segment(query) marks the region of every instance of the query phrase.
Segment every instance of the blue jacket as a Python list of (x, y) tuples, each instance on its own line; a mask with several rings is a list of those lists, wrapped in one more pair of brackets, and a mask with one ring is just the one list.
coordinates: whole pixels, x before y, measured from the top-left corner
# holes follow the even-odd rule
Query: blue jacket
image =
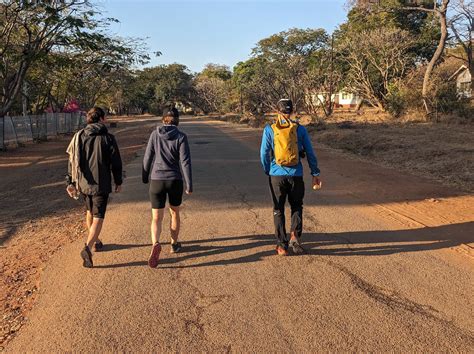
[[(303, 176), (303, 167), (301, 159), (297, 165), (290, 167), (277, 165), (274, 158), (274, 134), (270, 125), (266, 125), (263, 132), (260, 154), (261, 162), (264, 170), (267, 175), (274, 176)], [(300, 152), (305, 151), (307, 160), (311, 171), (311, 176), (319, 176), (320, 172), (316, 155), (315, 155), (308, 132), (304, 126), (299, 125), (297, 129), (298, 148)]]
[(143, 163), (142, 179), (144, 183), (148, 183), (150, 175), (152, 180), (182, 180), (184, 174), (184, 179), (186, 183), (187, 191), (192, 192), (192, 180), (191, 159), (189, 146), (187, 136), (179, 130), (176, 126), (170, 125), (163, 125), (158, 127), (151, 133), (145, 153)]

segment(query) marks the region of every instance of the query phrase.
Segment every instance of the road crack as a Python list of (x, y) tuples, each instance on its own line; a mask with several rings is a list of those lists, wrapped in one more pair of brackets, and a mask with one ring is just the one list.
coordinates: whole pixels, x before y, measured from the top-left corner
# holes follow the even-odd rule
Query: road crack
[(440, 324), (445, 328), (457, 333), (464, 340), (474, 345), (474, 333), (468, 330), (461, 328), (455, 324), (453, 320), (449, 320), (441, 317), (441, 313), (432, 306), (420, 304), (405, 297), (395, 292), (370, 283), (364, 280), (359, 276), (352, 272), (347, 268), (341, 265), (327, 259), (320, 259), (319, 261), (337, 269), (348, 277), (355, 288), (363, 293), (370, 298), (374, 300), (378, 303), (389, 308), (393, 311), (401, 311), (408, 312), (414, 315), (418, 315), (426, 319), (431, 320)]

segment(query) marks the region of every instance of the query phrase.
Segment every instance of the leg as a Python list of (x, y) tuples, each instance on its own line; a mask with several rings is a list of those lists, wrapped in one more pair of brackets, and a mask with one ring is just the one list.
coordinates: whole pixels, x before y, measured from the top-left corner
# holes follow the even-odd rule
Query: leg
[(108, 199), (108, 193), (103, 195), (86, 196), (89, 198), (89, 206), (87, 216), (87, 223), (91, 222), (89, 228), (89, 233), (87, 241), (87, 245), (90, 249), (94, 243), (99, 242), (99, 237), (102, 227), (107, 207)]
[[(86, 223), (88, 232), (89, 232), (93, 222), (93, 216), (91, 212), (87, 210), (86, 215)], [(98, 252), (102, 250), (103, 248), (103, 244), (102, 242), (98, 237), (96, 241), (94, 244), (94, 251)]]
[(92, 223), (91, 227), (90, 227), (88, 236), (87, 241), (87, 245), (90, 250), (93, 245), (96, 241), (97, 241), (101, 231), (103, 223), (104, 218), (100, 218), (94, 217)]
[(290, 245), (294, 253), (299, 254), (303, 253), (304, 251), (300, 244), (300, 241), (302, 233), (303, 224), (302, 217), (303, 209), (304, 187), (304, 182), (302, 177), (293, 177), (291, 183), (292, 187), (289, 193), (289, 201), (291, 208), (291, 230)]
[(87, 229), (89, 232), (92, 225), (93, 221), (93, 217), (91, 212), (92, 211), (88, 210), (86, 212), (86, 221)]
[(273, 212), (275, 231), (275, 235), (279, 246), (285, 249), (289, 248), (288, 247), (288, 239), (286, 234), (285, 219), (285, 210), (286, 194), (284, 186), (284, 178), (280, 177), (272, 176), (269, 179), (270, 190), (273, 202)]
[(157, 209), (153, 208), (152, 209), (151, 235), (152, 241), (152, 249), (148, 261), (148, 265), (152, 268), (156, 268), (158, 264), (161, 250), (161, 246), (159, 242), (161, 232), (162, 228), (162, 222), (164, 214), (164, 208)]
[(172, 244), (176, 244), (178, 242), (178, 238), (180, 229), (180, 218), (179, 207), (173, 206), (170, 205), (169, 209), (170, 215), (170, 226), (171, 242)]
[(153, 243), (151, 253), (148, 260), (148, 265), (152, 268), (156, 268), (158, 264), (161, 250), (161, 246), (159, 242), (162, 229), (162, 223), (164, 215), (164, 209), (166, 201), (166, 192), (164, 186), (164, 181), (155, 180), (151, 180), (149, 192), (152, 209), (151, 233), (152, 245)]
[(180, 251), (182, 245), (178, 242), (178, 238), (180, 229), (180, 206), (182, 202), (183, 190), (183, 180), (174, 180), (167, 183), (167, 191), (169, 203), (170, 221), (171, 248), (171, 253), (175, 253)]
[(86, 222), (88, 229), (88, 235), (85, 247), (81, 252), (81, 256), (83, 260), (83, 266), (89, 268), (93, 268), (92, 254), (90, 250), (93, 245), (97, 242), (102, 228), (107, 206), (108, 198), (108, 194), (104, 194), (102, 195), (84, 195), (84, 199), (87, 211), (86, 214)]
[(159, 243), (161, 233), (162, 229), (162, 223), (164, 215), (164, 208), (160, 208), (162, 209), (152, 209), (152, 210), (151, 233), (152, 245)]

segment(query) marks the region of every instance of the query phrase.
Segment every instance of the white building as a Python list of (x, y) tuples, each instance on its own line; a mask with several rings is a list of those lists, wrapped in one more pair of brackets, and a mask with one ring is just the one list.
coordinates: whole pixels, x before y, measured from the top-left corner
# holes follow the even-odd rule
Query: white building
[[(332, 95), (332, 100), (335, 104), (335, 108), (355, 108), (363, 102), (362, 98), (356, 94), (343, 91), (341, 91)], [(321, 92), (322, 93), (315, 93), (310, 96), (312, 101), (315, 106), (319, 106), (325, 103), (328, 98), (329, 94)]]
[(472, 87), (471, 85), (472, 81), (472, 77), (468, 68), (464, 64), (450, 77), (450, 80), (456, 80), (457, 93), (460, 98), (472, 98)]

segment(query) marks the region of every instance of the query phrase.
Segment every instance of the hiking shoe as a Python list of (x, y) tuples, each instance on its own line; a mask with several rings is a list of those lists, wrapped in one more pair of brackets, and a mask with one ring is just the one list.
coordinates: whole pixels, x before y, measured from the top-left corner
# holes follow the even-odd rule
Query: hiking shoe
[(180, 242), (175, 242), (177, 243), (171, 243), (171, 248), (170, 252), (173, 253), (177, 253), (181, 250), (182, 246)]
[(93, 267), (92, 254), (88, 246), (86, 244), (83, 250), (82, 250), (80, 254), (83, 260), (83, 267), (90, 268), (92, 268)]
[(303, 247), (301, 245), (297, 237), (296, 236), (292, 236), (290, 239), (289, 244), (294, 254), (303, 254), (305, 251)]
[(159, 257), (161, 250), (161, 245), (158, 243), (157, 243), (153, 245), (152, 249), (148, 262), (149, 267), (154, 268), (156, 268), (158, 265)]
[(103, 245), (102, 241), (98, 240), (98, 241), (94, 243), (94, 250), (95, 252), (99, 252), (103, 250), (104, 245)]
[(288, 256), (288, 250), (287, 250), (284, 248), (280, 246), (277, 246), (276, 249), (277, 254), (280, 256)]

